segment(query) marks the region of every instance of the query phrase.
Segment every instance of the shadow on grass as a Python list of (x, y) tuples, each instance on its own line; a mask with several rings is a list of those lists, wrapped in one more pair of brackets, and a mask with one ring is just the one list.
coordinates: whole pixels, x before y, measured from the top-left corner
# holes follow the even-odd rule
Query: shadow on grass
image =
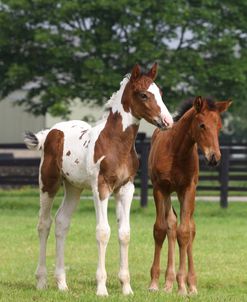
[(11, 290), (17, 291), (22, 290), (36, 290), (35, 286), (29, 282), (19, 281), (8, 282), (0, 281), (0, 285), (2, 285), (2, 286)]
[[(30, 189), (27, 188), (22, 190), (0, 190), (0, 210), (9, 210), (11, 211), (16, 210), (26, 215), (31, 212), (38, 213), (40, 207), (39, 204), (39, 194), (38, 189)], [(223, 218), (230, 217), (234, 217), (243, 218), (247, 216), (247, 203), (230, 203), (228, 208), (224, 209), (220, 208), (219, 203), (209, 202), (200, 202), (200, 201), (196, 203), (196, 207), (195, 216)], [(147, 208), (141, 208), (139, 200), (135, 199), (132, 203), (131, 212), (132, 215), (140, 215), (144, 217), (154, 217), (155, 213), (153, 201), (150, 198)], [(81, 200), (77, 210), (77, 212), (82, 213), (94, 213), (94, 205), (90, 192), (89, 198)], [(61, 203), (63, 198), (63, 192), (64, 191), (60, 190), (55, 199), (53, 207), (53, 211), (57, 210)], [(115, 203), (114, 199), (109, 201), (108, 213), (115, 213)], [(179, 214), (179, 204), (177, 201), (173, 201), (173, 205), (177, 213)], [(82, 196), (86, 196), (83, 193)]]
[[(39, 201), (39, 197), (24, 197), (26, 198), (21, 197), (19, 198), (15, 196), (15, 197), (12, 198), (6, 197), (5, 198), (1, 197), (0, 202), (0, 210), (13, 210), (22, 211), (25, 213), (28, 211), (34, 211), (38, 213), (38, 212), (40, 208)], [(76, 212), (89, 213), (95, 213), (94, 204), (92, 200), (81, 200), (77, 210)], [(58, 196), (60, 197), (56, 197), (53, 206), (53, 211), (56, 211), (59, 207), (62, 202), (62, 197)], [(108, 209), (108, 213), (111, 213), (116, 211), (115, 206), (115, 202), (110, 200)]]

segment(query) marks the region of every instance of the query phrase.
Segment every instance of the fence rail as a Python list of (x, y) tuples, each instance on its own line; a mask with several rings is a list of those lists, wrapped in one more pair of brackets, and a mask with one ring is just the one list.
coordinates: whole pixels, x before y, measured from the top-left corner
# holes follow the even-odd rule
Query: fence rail
[[(242, 144), (240, 145), (221, 146), (221, 150), (222, 156), (220, 165), (214, 169), (208, 167), (205, 162), (201, 154), (199, 154), (200, 171), (199, 184), (196, 190), (203, 191), (215, 191), (220, 193), (220, 204), (223, 208), (228, 206), (228, 192), (247, 192), (247, 144)], [(40, 159), (38, 158), (14, 158), (12, 153), (0, 153), (0, 187), (8, 186), (13, 187), (25, 185), (38, 185), (38, 170)], [(150, 146), (150, 140), (146, 138), (145, 134), (139, 134), (136, 143), (136, 148), (140, 161), (140, 168), (136, 180), (136, 187), (140, 188), (141, 202), (141, 206), (146, 207), (148, 200), (148, 191), (151, 186), (148, 176), (148, 157)], [(0, 144), (0, 149), (21, 149), (25, 148), (25, 144)]]
[[(224, 145), (222, 142), (221, 153), (221, 162), (219, 166), (215, 168), (208, 167), (201, 153), (199, 151), (199, 162), (200, 168), (199, 183), (197, 189), (199, 191), (215, 191), (220, 193), (220, 203), (221, 207), (228, 207), (228, 192), (247, 192), (247, 144), (245, 143), (233, 145)], [(142, 155), (141, 153), (148, 154), (150, 146), (150, 140), (144, 139), (137, 142), (137, 152), (140, 154), (141, 170), (143, 169), (147, 172), (147, 167), (148, 157)], [(137, 180), (137, 186), (141, 186), (141, 191), (146, 193), (142, 195), (141, 202), (142, 207), (147, 205), (147, 197), (148, 188), (151, 188), (151, 184), (146, 176), (146, 178), (139, 177)], [(146, 173), (143, 170), (142, 174)]]

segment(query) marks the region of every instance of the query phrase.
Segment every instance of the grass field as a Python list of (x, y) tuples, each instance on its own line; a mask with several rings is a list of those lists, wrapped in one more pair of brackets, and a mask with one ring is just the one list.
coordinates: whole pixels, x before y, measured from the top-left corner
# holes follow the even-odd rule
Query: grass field
[[(115, 216), (115, 205), (112, 200), (109, 205), (109, 220), (111, 227), (111, 236), (107, 251), (107, 257), (106, 261), (108, 277), (109, 298), (97, 298), (95, 294), (96, 287), (95, 276), (97, 261), (97, 251), (95, 237), (95, 217), (92, 200), (82, 201), (73, 217), (66, 245), (66, 258), (67, 280), (70, 290), (66, 293), (61, 293), (57, 291), (53, 276), (55, 248), (54, 239), (54, 226), (48, 242), (47, 260), (48, 268), (49, 288), (45, 291), (36, 291), (34, 273), (36, 268), (38, 253), (38, 240), (36, 230), (38, 211), (38, 195), (36, 190), (23, 190), (21, 191), (0, 191), (0, 301), (117, 301), (240, 301), (247, 301), (247, 203), (230, 203), (229, 208), (221, 210), (218, 203), (198, 202), (195, 216), (197, 227), (197, 235), (194, 247), (195, 262), (198, 278), (198, 288), (199, 294), (195, 297), (180, 298), (176, 293), (176, 285), (172, 294), (165, 294), (162, 290), (166, 257), (166, 244), (164, 245), (162, 263), (162, 271), (160, 283), (161, 290), (157, 293), (149, 293), (147, 289), (150, 280), (149, 272), (152, 261), (153, 249), (152, 228), (154, 220), (154, 211), (153, 202), (149, 202), (148, 209), (140, 209), (138, 200), (133, 202), (131, 213), (131, 237), (129, 261), (132, 287), (135, 295), (131, 297), (123, 297), (117, 277), (119, 256), (118, 251), (117, 228)], [(59, 198), (54, 202), (54, 214), (59, 204)], [(175, 207), (178, 208), (178, 204), (174, 202)]]

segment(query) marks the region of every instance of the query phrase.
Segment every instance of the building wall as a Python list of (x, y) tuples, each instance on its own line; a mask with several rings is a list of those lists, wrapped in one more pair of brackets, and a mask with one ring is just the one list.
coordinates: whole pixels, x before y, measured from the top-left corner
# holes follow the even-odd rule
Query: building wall
[(25, 112), (23, 107), (18, 106), (14, 106), (14, 100), (22, 95), (21, 90), (12, 94), (7, 98), (1, 101), (0, 102), (0, 143), (23, 143), (23, 133), (27, 130), (33, 131), (35, 132), (41, 129), (45, 128), (45, 117), (36, 117), (31, 114)]
[[(38, 132), (39, 130), (52, 127), (54, 124), (63, 120), (62, 118), (52, 117), (49, 113), (45, 116), (40, 116), (36, 117), (31, 114), (24, 111), (24, 107), (14, 105), (14, 101), (19, 97), (22, 96), (23, 92), (17, 91), (4, 100), (0, 101), (0, 143), (23, 143), (23, 135), (26, 130), (29, 130), (33, 132)], [(77, 100), (72, 105), (71, 111), (72, 112), (69, 118), (70, 120), (77, 119), (86, 121), (93, 125), (100, 120), (103, 114), (103, 107), (89, 104), (85, 104)], [(147, 121), (142, 120), (140, 125), (139, 132), (146, 132), (148, 136), (151, 136), (155, 127), (146, 122)]]
[[(83, 120), (88, 122), (92, 125), (98, 121), (99, 121), (103, 114), (103, 106), (95, 106), (97, 105), (91, 106), (93, 105), (83, 103), (78, 100), (75, 100), (71, 108), (71, 114), (69, 118), (71, 120), (75, 119), (79, 120)], [(156, 127), (148, 123), (144, 120), (142, 120), (140, 124), (139, 132), (146, 132), (148, 136), (151, 136), (155, 128)], [(51, 127), (56, 123), (62, 121), (62, 119), (57, 117), (55, 118), (48, 114), (46, 116), (46, 128), (50, 128)]]

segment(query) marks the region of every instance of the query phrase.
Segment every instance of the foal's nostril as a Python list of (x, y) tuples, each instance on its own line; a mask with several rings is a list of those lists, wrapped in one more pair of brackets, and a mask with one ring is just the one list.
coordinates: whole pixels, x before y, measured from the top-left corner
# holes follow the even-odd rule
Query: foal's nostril
[(169, 125), (169, 124), (164, 118), (163, 123), (167, 128)]
[(209, 161), (209, 165), (215, 167), (213, 166), (217, 166), (218, 162), (216, 158), (215, 154), (212, 154)]
[(172, 126), (173, 122), (167, 121), (167, 119), (163, 119), (163, 125), (164, 123), (165, 127), (170, 128)]

